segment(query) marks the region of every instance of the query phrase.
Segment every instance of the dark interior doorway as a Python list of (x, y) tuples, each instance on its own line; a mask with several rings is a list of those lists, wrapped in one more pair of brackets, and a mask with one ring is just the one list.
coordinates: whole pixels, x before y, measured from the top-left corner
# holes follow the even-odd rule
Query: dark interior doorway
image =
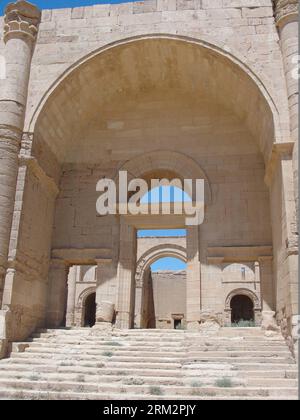
[(180, 319), (174, 319), (174, 329), (181, 329), (182, 327), (182, 320)]
[(254, 321), (254, 307), (253, 302), (248, 296), (242, 295), (237, 295), (232, 298), (231, 303), (231, 319), (232, 323), (238, 323), (241, 321)]
[(84, 322), (84, 326), (87, 327), (92, 327), (95, 325), (96, 319), (96, 293), (92, 293), (86, 298), (85, 305)]

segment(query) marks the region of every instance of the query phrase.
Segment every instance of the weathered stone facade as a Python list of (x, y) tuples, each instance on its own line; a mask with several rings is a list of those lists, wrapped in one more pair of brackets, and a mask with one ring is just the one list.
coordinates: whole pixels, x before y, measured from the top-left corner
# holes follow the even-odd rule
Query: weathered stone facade
[[(233, 290), (247, 289), (252, 294), (258, 287), (256, 311), (274, 311), (287, 336), (298, 313), (297, 290), (298, 273), (297, 188), (298, 183), (297, 126), (298, 91), (293, 58), (297, 53), (297, 6), (294, 0), (190, 0), (148, 0), (141, 2), (43, 11), (41, 15), (36, 8), (21, 0), (7, 7), (5, 18), (0, 18), (0, 53), (6, 60), (6, 78), (0, 81), (0, 269), (0, 335), (2, 354), (9, 343), (27, 338), (37, 327), (56, 327), (65, 322), (67, 306), (75, 306), (67, 291), (67, 280), (75, 266), (95, 266), (96, 302), (100, 308), (105, 290), (105, 300), (114, 305), (116, 328), (133, 328), (135, 315), (136, 274), (141, 255), (137, 255), (136, 230), (144, 228), (185, 228), (182, 220), (163, 217), (96, 217), (97, 181), (103, 177), (115, 179), (121, 167), (137, 177), (177, 175), (181, 179), (203, 177), (206, 183), (206, 201), (205, 222), (199, 227), (188, 227), (185, 247), (186, 275), (186, 322), (189, 329), (199, 328), (202, 311), (212, 311), (227, 319), (228, 300)], [(245, 279), (236, 281), (236, 273), (245, 273)], [(182, 249), (173, 250), (165, 255), (181, 254)]]

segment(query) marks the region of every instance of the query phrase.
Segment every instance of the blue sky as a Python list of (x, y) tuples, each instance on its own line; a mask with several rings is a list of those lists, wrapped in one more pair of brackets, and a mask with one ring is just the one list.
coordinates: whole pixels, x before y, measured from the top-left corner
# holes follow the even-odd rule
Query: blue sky
[[(30, 0), (30, 2), (35, 4), (42, 9), (59, 8), (65, 8), (83, 6), (98, 4), (114, 4), (132, 2), (135, 0), (106, 0), (102, 1), (96, 0)], [(13, 0), (0, 0), (0, 15), (3, 15), (4, 9), (7, 3), (15, 1)]]
[(152, 271), (153, 272), (165, 270), (186, 270), (186, 264), (180, 260), (175, 258), (162, 258), (154, 263), (151, 267)]
[(172, 230), (139, 230), (138, 233), (138, 237), (142, 238), (143, 237), (172, 237), (181, 236), (185, 237), (186, 235), (186, 230), (182, 229), (176, 229)]

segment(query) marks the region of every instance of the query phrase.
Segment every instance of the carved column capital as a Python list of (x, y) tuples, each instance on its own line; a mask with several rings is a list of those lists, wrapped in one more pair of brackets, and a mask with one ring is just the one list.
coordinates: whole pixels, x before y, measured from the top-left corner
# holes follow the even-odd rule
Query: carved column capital
[(20, 0), (15, 3), (11, 3), (7, 5), (5, 12), (4, 21), (4, 40), (5, 44), (9, 39), (15, 38), (19, 38), (28, 39), (33, 42), (35, 42), (38, 31), (38, 27), (41, 20), (41, 11), (37, 7), (30, 3), (24, 0)]
[(298, 15), (299, 6), (298, 8), (298, 0), (273, 0), (274, 4), (275, 15), (275, 19), (278, 26), (279, 25), (281, 24), (283, 19), (294, 16)]

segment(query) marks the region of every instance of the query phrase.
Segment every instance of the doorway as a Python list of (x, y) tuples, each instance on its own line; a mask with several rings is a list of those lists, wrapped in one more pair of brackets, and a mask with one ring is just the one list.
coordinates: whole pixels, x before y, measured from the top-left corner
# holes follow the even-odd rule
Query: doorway
[(95, 325), (96, 319), (96, 293), (92, 293), (86, 298), (85, 302), (84, 315), (84, 326), (87, 327), (92, 327)]
[(255, 317), (254, 314), (254, 306), (253, 302), (248, 296), (242, 295), (237, 295), (232, 298), (231, 303), (231, 321), (233, 324), (237, 324), (241, 322), (241, 321), (245, 321), (254, 322)]

